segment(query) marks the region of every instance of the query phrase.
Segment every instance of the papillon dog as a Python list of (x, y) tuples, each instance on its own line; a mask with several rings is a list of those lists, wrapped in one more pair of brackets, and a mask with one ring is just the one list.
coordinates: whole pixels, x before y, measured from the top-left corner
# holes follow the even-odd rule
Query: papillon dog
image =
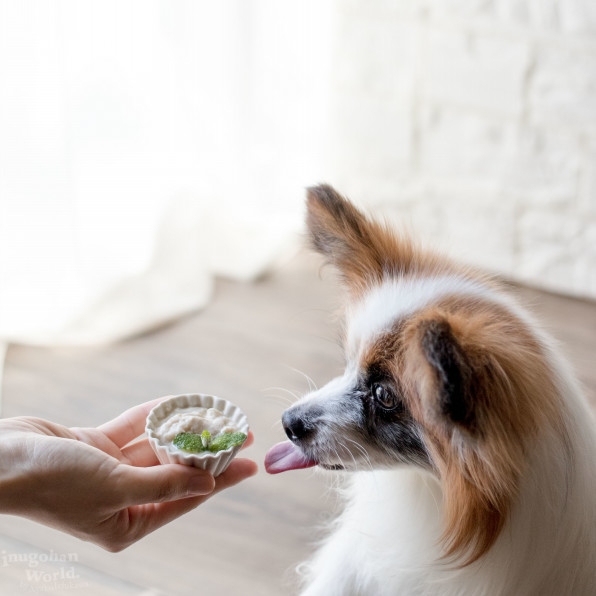
[(289, 440), (272, 447), (266, 457), (266, 470), (271, 473), (313, 466), (346, 472), (345, 506), (312, 559), (303, 564), (304, 596), (587, 596), (596, 594), (596, 423), (573, 374), (553, 342), (504, 285), (492, 277), (420, 248), (410, 237), (370, 218), (328, 185), (307, 190), (307, 228), (314, 247), (338, 270), (346, 291), (344, 342), (346, 361), (345, 373), (304, 397), (283, 413), (282, 424)]

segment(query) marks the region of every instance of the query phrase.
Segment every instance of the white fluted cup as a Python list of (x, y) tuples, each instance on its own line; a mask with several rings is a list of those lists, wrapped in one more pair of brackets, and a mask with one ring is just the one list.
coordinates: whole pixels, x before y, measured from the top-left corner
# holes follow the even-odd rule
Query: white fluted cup
[(163, 442), (157, 432), (163, 422), (178, 411), (194, 407), (213, 408), (222, 412), (237, 431), (248, 435), (249, 429), (247, 417), (237, 406), (225, 399), (205, 394), (185, 394), (169, 397), (161, 402), (151, 410), (147, 418), (145, 430), (150, 444), (162, 464), (173, 463), (193, 466), (207, 471), (216, 477), (225, 471), (240, 449), (240, 445), (216, 452), (206, 452), (195, 453), (182, 450), (177, 447), (171, 442)]

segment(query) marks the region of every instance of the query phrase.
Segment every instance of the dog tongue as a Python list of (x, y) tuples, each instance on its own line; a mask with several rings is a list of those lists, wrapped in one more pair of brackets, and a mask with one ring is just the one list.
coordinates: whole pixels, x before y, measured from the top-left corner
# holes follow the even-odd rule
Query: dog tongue
[(268, 473), (273, 474), (295, 469), (301, 469), (311, 467), (317, 465), (317, 462), (305, 458), (297, 447), (291, 441), (284, 441), (272, 447), (265, 456), (265, 468)]

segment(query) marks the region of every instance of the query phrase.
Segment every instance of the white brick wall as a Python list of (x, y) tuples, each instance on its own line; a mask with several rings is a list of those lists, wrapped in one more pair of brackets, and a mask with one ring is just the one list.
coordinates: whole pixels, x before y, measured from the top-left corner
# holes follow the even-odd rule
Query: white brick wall
[(353, 198), (412, 226), (439, 247), (460, 258), (518, 280), (565, 293), (596, 298), (596, 0), (339, 0), (331, 115), (330, 180)]

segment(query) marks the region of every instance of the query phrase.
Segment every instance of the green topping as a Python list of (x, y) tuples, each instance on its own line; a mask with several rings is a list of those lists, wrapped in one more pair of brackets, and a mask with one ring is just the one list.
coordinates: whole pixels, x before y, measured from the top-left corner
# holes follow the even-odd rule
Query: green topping
[(178, 448), (186, 451), (195, 452), (201, 452), (206, 450), (203, 445), (202, 436), (198, 434), (188, 433), (180, 433), (174, 438), (173, 443)]
[(217, 435), (212, 439), (209, 431), (204, 430), (202, 434), (188, 433), (180, 433), (174, 438), (173, 443), (176, 447), (182, 450), (197, 453), (208, 451), (212, 452), (216, 452), (228, 449), (235, 446), (243, 444), (247, 438), (246, 434), (240, 432), (230, 433), (221, 433)]
[(247, 438), (247, 435), (241, 432), (236, 432), (234, 433), (222, 433), (213, 438), (208, 448), (210, 452), (215, 452), (228, 449), (243, 444)]

